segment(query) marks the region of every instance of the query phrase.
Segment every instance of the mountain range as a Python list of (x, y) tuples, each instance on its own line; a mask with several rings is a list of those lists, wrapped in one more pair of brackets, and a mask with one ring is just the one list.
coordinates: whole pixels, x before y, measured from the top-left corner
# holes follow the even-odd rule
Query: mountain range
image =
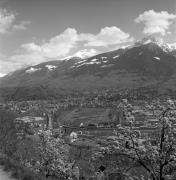
[(40, 99), (41, 92), (48, 95), (52, 95), (53, 91), (59, 94), (65, 93), (69, 91), (90, 91), (115, 88), (116, 90), (126, 88), (150, 87), (151, 86), (156, 88), (161, 91), (165, 91), (169, 90), (176, 91), (176, 49), (166, 44), (162, 43), (151, 37), (147, 37), (137, 42), (131, 46), (113, 51), (108, 52), (91, 57), (83, 59), (76, 57), (68, 59), (51, 61), (28, 67), (11, 73), (0, 79), (0, 90), (1, 96), (7, 95), (12, 98), (20, 96), (22, 94), (31, 97), (36, 96)]

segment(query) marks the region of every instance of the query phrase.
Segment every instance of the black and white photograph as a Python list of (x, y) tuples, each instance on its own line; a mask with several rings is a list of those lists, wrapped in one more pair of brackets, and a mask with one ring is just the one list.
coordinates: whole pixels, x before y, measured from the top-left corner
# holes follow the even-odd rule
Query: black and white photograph
[(0, 0), (0, 180), (176, 180), (176, 0)]

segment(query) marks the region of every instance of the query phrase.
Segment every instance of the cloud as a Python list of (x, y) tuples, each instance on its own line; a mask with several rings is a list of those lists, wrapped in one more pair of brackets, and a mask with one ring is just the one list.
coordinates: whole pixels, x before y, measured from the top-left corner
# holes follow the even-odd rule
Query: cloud
[[(77, 56), (84, 57), (94, 55), (98, 52), (94, 48), (79, 50), (82, 47), (87, 46), (102, 46), (107, 47), (111, 45), (120, 44), (132, 41), (133, 37), (132, 39), (129, 34), (122, 32), (119, 28), (115, 27), (106, 27), (102, 29), (101, 29), (99, 33), (97, 35), (85, 33), (78, 33), (76, 29), (72, 28), (68, 28), (63, 32), (60, 34), (52, 38), (47, 42), (45, 42), (41, 44), (37, 44), (33, 42), (32, 43), (22, 44), (21, 47), (23, 49), (23, 53), (15, 55), (11, 59), (15, 60), (16, 59), (25, 59), (29, 58), (27, 62), (34, 63), (39, 63), (43, 61), (51, 60), (56, 59), (62, 59), (68, 56)], [(72, 50), (77, 48), (77, 53), (73, 54)], [(78, 46), (82, 46), (78, 48)]]
[[(15, 58), (15, 56), (10, 57), (6, 56), (1, 53), (0, 54), (0, 74), (3, 75), (7, 74), (8, 73), (16, 70), (26, 66), (28, 65), (28, 63), (26, 63), (23, 61), (17, 58), (21, 57), (19, 56)], [(27, 62), (27, 59), (25, 59), (26, 61)], [(23, 58), (22, 56), (21, 58)]]
[(28, 21), (22, 21), (17, 24), (15, 23), (16, 21), (16, 15), (10, 12), (6, 9), (0, 9), (0, 32), (1, 36), (3, 34), (5, 34), (13, 30), (26, 30), (27, 25), (28, 25), (32, 22)]
[(170, 32), (168, 31), (170, 27), (173, 23), (173, 20), (176, 19), (176, 15), (174, 14), (170, 14), (166, 11), (156, 12), (153, 10), (148, 10), (150, 11), (146, 11), (138, 16), (135, 20), (136, 23), (143, 23), (144, 25), (143, 34), (151, 35), (154, 34), (159, 34), (163, 36)]
[(27, 26), (28, 25), (32, 22), (28, 21), (21, 21), (20, 23), (13, 26), (13, 29), (16, 30), (26, 30)]
[(33, 42), (31, 43), (21, 45), (22, 49), (25, 50), (26, 53), (22, 55), (17, 55), (14, 57), (22, 57), (26, 56), (29, 57), (29, 60), (34, 63), (33, 61), (37, 62), (38, 63), (45, 59), (47, 60), (49, 59), (62, 58), (68, 54), (72, 48), (74, 48), (76, 45), (78, 37), (77, 31), (75, 29), (71, 28), (67, 28), (64, 32), (59, 35), (52, 38), (47, 42), (43, 43), (44, 44), (39, 45)]
[(22, 67), (22, 64), (18, 62), (13, 62), (2, 60), (0, 60), (0, 73), (1, 77), (9, 72), (13, 71)]
[(8, 33), (6, 32), (11, 28), (13, 23), (15, 20), (15, 15), (9, 12), (5, 9), (0, 9), (0, 34)]
[[(47, 42), (45, 42), (41, 44), (37, 44), (33, 42), (31, 43), (23, 44), (21, 45), (21, 49), (15, 54), (7, 58), (8, 57), (3, 58), (3, 61), (2, 58), (0, 62), (3, 68), (4, 66), (5, 68), (4, 70), (0, 65), (0, 72), (3, 73), (4, 71), (9, 72), (31, 65), (35, 65), (45, 61), (47, 61), (55, 59), (63, 59), (70, 51), (70, 50), (76, 46), (77, 39), (78, 37), (77, 32), (76, 30), (71, 28), (67, 28), (64, 32), (59, 35), (52, 38)], [(9, 60), (7, 62), (6, 58), (7, 59)]]
[[(72, 28), (68, 28), (60, 34), (52, 38), (47, 41), (42, 41), (42, 43), (37, 43), (33, 42), (24, 44), (22, 44), (20, 49), (15, 54), (8, 58), (8, 63), (6, 62), (9, 71), (25, 66), (38, 64), (42, 62), (53, 60), (61, 60), (66, 58), (75, 56), (83, 58), (93, 56), (97, 54), (103, 50), (102, 46), (110, 49), (112, 45), (120, 45), (124, 43), (131, 42), (133, 39), (129, 34), (124, 32), (117, 27), (113, 26), (114, 27), (108, 27), (102, 28), (98, 34), (83, 33), (79, 33), (76, 29)], [(98, 50), (93, 47), (100, 48)], [(12, 63), (15, 66), (11, 66)], [(3, 72), (0, 70), (1, 74)]]
[(64, 32), (59, 35), (52, 38), (47, 42), (45, 42), (41, 44), (37, 44), (33, 42), (32, 43), (22, 44), (20, 49), (13, 55), (9, 57), (6, 57), (0, 54), (0, 73), (4, 74), (15, 70), (24, 67), (31, 65), (35, 65), (42, 62), (51, 60), (56, 59), (63, 59), (70, 51), (72, 49), (75, 47), (78, 39), (78, 35), (76, 30), (72, 28), (67, 28)]
[(99, 33), (95, 35), (93, 34), (82, 34), (80, 35), (80, 39), (88, 42), (84, 45), (87, 46), (99, 46), (106, 47), (111, 45), (115, 45), (124, 43), (131, 42), (134, 40), (131, 36), (130, 38), (130, 34), (124, 32), (119, 28), (115, 26), (111, 26), (113, 27), (105, 27), (101, 29)]
[[(27, 24), (29, 24), (29, 21), (22, 21), (18, 24), (15, 24), (16, 20), (16, 15), (12, 13), (6, 9), (1, 9), (0, 7), (0, 37), (7, 33), (12, 32), (12, 30), (25, 30)], [(12, 57), (6, 57), (6, 56), (2, 54), (1, 49), (0, 50), (0, 77), (4, 76), (7, 73), (11, 71), (13, 71), (23, 66), (24, 65), (24, 61), (22, 64), (20, 61), (12, 61), (10, 60), (14, 58)], [(3, 44), (1, 41), (0, 44)]]

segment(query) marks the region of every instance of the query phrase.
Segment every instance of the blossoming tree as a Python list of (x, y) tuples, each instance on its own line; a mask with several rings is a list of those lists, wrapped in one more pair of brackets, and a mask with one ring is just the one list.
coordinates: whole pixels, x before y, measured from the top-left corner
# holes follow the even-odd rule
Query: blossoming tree
[[(106, 147), (101, 148), (101, 151), (94, 156), (101, 157), (101, 158), (107, 156), (111, 155), (115, 156), (122, 157), (117, 163), (117, 168), (125, 178), (123, 179), (149, 179), (156, 180), (175, 179), (176, 167), (176, 128), (175, 124), (176, 120), (176, 115), (175, 106), (172, 101), (167, 101), (164, 106), (163, 111), (160, 107), (160, 112), (157, 118), (158, 122), (155, 127), (148, 127), (148, 131), (147, 133), (138, 127), (136, 127), (136, 123), (135, 119), (133, 115), (133, 110), (128, 110), (131, 105), (124, 103), (121, 104), (121, 108), (125, 117), (125, 119), (129, 124), (124, 126), (119, 125), (112, 143), (111, 143)], [(138, 175), (134, 176), (131, 170), (137, 169), (139, 168), (144, 171), (141, 175), (138, 170)], [(128, 158), (128, 163), (122, 166), (120, 166), (119, 162), (126, 161)], [(156, 107), (156, 111), (159, 112), (157, 109)]]

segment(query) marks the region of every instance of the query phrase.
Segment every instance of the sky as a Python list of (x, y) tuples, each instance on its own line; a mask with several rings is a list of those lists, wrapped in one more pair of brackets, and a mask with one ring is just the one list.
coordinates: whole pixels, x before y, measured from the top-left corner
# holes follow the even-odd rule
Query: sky
[(58, 60), (74, 56), (78, 56), (83, 58), (127, 46), (146, 36), (154, 36), (170, 44), (176, 45), (176, 0), (0, 0), (0, 76), (2, 76), (17, 69), (31, 65), (35, 65), (45, 61)]

